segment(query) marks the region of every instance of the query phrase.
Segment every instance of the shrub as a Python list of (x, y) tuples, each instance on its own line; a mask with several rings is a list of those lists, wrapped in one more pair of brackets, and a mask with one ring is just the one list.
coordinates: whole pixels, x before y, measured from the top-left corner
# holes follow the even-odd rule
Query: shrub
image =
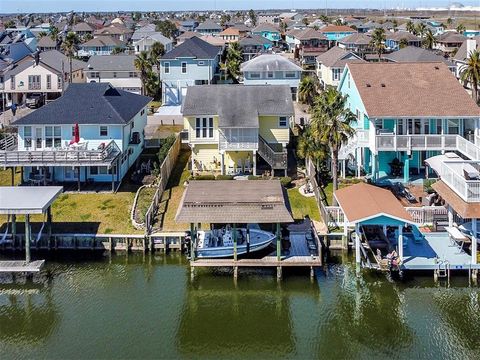
[(159, 150), (158, 155), (159, 164), (161, 165), (166, 157), (171, 147), (174, 143), (176, 138), (175, 137), (174, 135), (170, 135), (162, 144)]
[(434, 191), (433, 187), (432, 189), (432, 184), (436, 182), (436, 180), (434, 179), (425, 179), (423, 183), (424, 191), (429, 194), (433, 193)]
[(232, 175), (217, 175), (215, 179), (218, 180), (233, 180), (234, 178), (234, 176)]
[(194, 177), (194, 180), (215, 180), (215, 176), (213, 175), (199, 175)]
[(287, 188), (291, 186), (292, 180), (292, 178), (287, 176), (286, 177), (282, 177), (281, 176), (280, 181), (282, 185), (283, 186)]
[(249, 175), (248, 178), (248, 180), (260, 180), (263, 178), (260, 176)]

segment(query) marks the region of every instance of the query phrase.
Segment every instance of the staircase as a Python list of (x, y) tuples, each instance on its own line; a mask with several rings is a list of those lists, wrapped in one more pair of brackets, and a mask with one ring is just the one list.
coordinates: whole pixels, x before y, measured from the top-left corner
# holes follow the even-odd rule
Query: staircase
[(281, 151), (275, 151), (266, 141), (266, 140), (259, 135), (258, 150), (259, 155), (274, 169), (278, 169), (287, 170), (287, 152), (286, 148)]
[(0, 139), (0, 151), (12, 150), (16, 148), (17, 146), (17, 136), (16, 134), (6, 133), (4, 137)]

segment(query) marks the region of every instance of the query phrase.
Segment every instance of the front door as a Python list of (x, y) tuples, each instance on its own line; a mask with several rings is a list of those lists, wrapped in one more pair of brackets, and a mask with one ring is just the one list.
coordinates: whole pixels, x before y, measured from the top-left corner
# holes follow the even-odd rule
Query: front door
[(72, 181), (76, 181), (78, 180), (78, 176), (77, 169), (69, 166), (64, 168), (64, 180), (67, 182)]

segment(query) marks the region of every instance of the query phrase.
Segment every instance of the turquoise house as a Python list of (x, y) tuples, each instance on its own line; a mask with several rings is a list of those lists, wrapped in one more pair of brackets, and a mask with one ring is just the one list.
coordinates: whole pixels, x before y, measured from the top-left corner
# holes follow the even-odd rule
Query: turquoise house
[(480, 148), (475, 145), (475, 140), (480, 138), (479, 126), (480, 114), (479, 108), (444, 63), (350, 63), (346, 65), (338, 87), (339, 91), (348, 97), (347, 106), (356, 115), (357, 120), (353, 125), (357, 133), (341, 150), (339, 156), (343, 163), (341, 168), (353, 168), (359, 176), (361, 169), (375, 181), (385, 177), (399, 178), (406, 182), (410, 181), (414, 176), (425, 174), (425, 159), (447, 151), (457, 152), (468, 158), (477, 158)]
[(338, 41), (357, 32), (357, 31), (347, 26), (341, 25), (342, 26), (334, 25), (329, 25), (319, 30), (324, 35), (326, 36), (329, 41)]
[(277, 27), (272, 24), (268, 23), (261, 23), (250, 32), (254, 35), (258, 35), (263, 37), (267, 39), (277, 45), (280, 40), (281, 42), (281, 35), (280, 31)]

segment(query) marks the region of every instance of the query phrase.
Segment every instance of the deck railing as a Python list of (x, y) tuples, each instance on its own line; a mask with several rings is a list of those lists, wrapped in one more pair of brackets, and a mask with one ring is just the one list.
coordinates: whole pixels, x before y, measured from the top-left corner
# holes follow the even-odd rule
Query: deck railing
[(260, 155), (264, 160), (268, 162), (270, 166), (274, 169), (287, 169), (287, 152), (286, 148), (281, 151), (276, 151), (259, 135), (258, 140), (259, 138), (258, 147), (258, 151)]
[(16, 134), (7, 133), (4, 137), (0, 139), (0, 151), (12, 150), (16, 148), (18, 139)]
[(219, 129), (219, 150), (254, 150), (258, 149), (259, 137), (258, 132), (258, 128), (251, 129)]
[(74, 164), (111, 163), (117, 156), (121, 152), (115, 141), (112, 140), (106, 145), (104, 149), (98, 150), (69, 150), (57, 149), (47, 150), (6, 150), (0, 150), (0, 164), (4, 166), (29, 165), (41, 165), (46, 166), (51, 165)]
[(450, 188), (466, 202), (480, 202), (480, 180), (467, 180), (462, 172), (459, 172), (458, 167), (456, 168), (452, 167), (455, 162), (442, 162), (440, 170), (440, 174), (441, 180), (447, 184)]

